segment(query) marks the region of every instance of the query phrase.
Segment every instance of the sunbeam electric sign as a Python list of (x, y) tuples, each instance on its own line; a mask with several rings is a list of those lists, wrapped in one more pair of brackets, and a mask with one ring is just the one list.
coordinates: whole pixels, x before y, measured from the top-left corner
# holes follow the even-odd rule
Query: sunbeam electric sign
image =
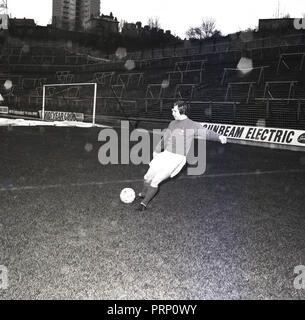
[(224, 124), (202, 123), (203, 126), (209, 129), (214, 131), (219, 134), (227, 136), (228, 138), (249, 141), (264, 143), (274, 144), (278, 144), (296, 146), (300, 146), (305, 147), (305, 131), (289, 129), (272, 128), (260, 127), (255, 127), (234, 125)]

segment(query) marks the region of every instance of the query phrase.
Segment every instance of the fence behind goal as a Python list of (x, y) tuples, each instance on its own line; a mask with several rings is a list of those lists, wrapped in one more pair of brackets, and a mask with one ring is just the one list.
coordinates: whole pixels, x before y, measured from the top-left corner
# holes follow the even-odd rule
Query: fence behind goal
[(43, 86), (42, 110), (40, 112), (41, 118), (46, 121), (81, 121), (90, 122), (95, 126), (96, 112), (97, 83), (72, 83), (68, 84), (47, 84)]

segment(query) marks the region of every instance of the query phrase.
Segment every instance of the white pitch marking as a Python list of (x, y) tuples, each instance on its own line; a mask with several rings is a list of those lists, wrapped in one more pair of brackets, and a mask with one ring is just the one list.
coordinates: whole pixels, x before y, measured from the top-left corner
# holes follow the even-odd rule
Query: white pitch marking
[(188, 179), (205, 178), (209, 178), (228, 177), (244, 176), (261, 175), (270, 174), (289, 173), (305, 173), (305, 170), (293, 169), (289, 169), (291, 170), (286, 170), (260, 171), (260, 170), (249, 172), (228, 173), (212, 174), (204, 175), (197, 177), (199, 176), (182, 176), (177, 179)]
[[(63, 184), (45, 185), (31, 186), (24, 186), (16, 187), (0, 188), (0, 192), (17, 191), (30, 191), (51, 189), (55, 189), (73, 187), (99, 186), (107, 185), (112, 184), (120, 184), (135, 183), (142, 182), (144, 179), (129, 179), (125, 180), (117, 180), (113, 181), (93, 182), (79, 183)], [(288, 170), (261, 171), (244, 172), (236, 173), (230, 173), (210, 174), (199, 176), (182, 176), (177, 179), (180, 180), (199, 179), (212, 178), (224, 178), (228, 177), (249, 176), (255, 176), (271, 174), (276, 174), (299, 173), (305, 173), (305, 170), (293, 169)]]

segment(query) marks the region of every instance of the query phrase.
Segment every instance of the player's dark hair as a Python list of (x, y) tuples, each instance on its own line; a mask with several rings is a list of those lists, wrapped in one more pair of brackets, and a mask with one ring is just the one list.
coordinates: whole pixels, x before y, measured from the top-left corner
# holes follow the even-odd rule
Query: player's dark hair
[(187, 103), (184, 101), (177, 101), (173, 104), (176, 105), (177, 105), (179, 111), (181, 115), (183, 115), (181, 114), (187, 115), (189, 107), (188, 103)]

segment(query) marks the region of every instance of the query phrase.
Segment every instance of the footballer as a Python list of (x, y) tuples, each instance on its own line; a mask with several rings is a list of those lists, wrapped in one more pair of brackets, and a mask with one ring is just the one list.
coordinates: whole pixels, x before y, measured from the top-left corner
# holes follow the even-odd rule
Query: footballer
[[(194, 138), (199, 137), (203, 137), (209, 140), (218, 141), (223, 144), (227, 143), (227, 138), (212, 131), (205, 128), (198, 122), (193, 121), (187, 117), (187, 112), (188, 106), (186, 102), (181, 101), (177, 101), (172, 109), (172, 113), (174, 120), (169, 125), (164, 134), (162, 139), (156, 147), (153, 153), (153, 158), (149, 165), (149, 169), (144, 177), (143, 188), (137, 197), (142, 200), (138, 209), (140, 211), (146, 210), (149, 203), (155, 196), (158, 191), (160, 183), (168, 178), (172, 178), (180, 172), (186, 163), (187, 155), (191, 147)], [(162, 144), (164, 150), (160, 152)]]

